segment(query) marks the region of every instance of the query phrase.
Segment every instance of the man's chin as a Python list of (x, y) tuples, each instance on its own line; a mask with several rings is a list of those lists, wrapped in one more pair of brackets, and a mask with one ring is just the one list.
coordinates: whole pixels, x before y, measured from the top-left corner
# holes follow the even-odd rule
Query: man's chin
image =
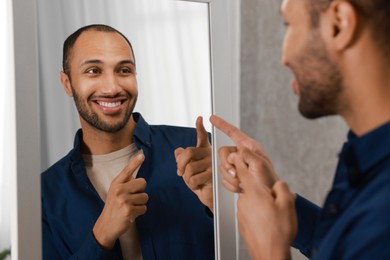
[(122, 130), (127, 124), (127, 122), (123, 122), (112, 124), (112, 123), (110, 124), (106, 122), (101, 122), (101, 121), (99, 122), (88, 122), (89, 125), (99, 131), (107, 133), (116, 133)]
[(328, 116), (330, 116), (337, 115), (335, 114), (337, 113), (328, 111), (316, 109), (311, 109), (306, 107), (302, 107), (300, 104), (298, 109), (300, 113), (304, 118), (309, 119), (316, 119)]

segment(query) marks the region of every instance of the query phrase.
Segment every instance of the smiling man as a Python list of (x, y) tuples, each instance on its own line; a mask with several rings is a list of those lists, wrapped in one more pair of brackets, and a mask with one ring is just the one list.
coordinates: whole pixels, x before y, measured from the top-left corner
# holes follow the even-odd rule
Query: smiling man
[(216, 116), (210, 118), (212, 124), (227, 134), (235, 143), (236, 147), (222, 147), (219, 152), (221, 170), (225, 187), (233, 192), (239, 193), (237, 218), (241, 234), (253, 259), (291, 259), (289, 247), (293, 245), (309, 258), (316, 259), (390, 259), (390, 222), (387, 215), (390, 210), (390, 129), (390, 0), (283, 0), (281, 12), (287, 26), (283, 46), (282, 63), (292, 71), (295, 78), (290, 86), (299, 98), (298, 110), (304, 117), (312, 119), (332, 115), (340, 115), (350, 127), (347, 141), (342, 146), (332, 188), (321, 208), (301, 197), (290, 192), (287, 185), (279, 180), (266, 153), (258, 143), (233, 126)]
[(92, 25), (81, 28), (66, 39), (63, 51), (63, 70), (60, 75), (63, 86), (67, 94), (74, 99), (80, 118), (81, 128), (76, 134), (73, 148), (67, 155), (44, 172), (41, 177), (42, 197), (43, 259), (214, 259), (213, 224), (212, 212), (213, 207), (210, 146), (207, 134), (199, 117), (196, 123), (196, 129), (171, 126), (149, 126), (139, 113), (133, 113), (138, 94), (135, 59), (132, 47), (128, 39), (114, 28), (104, 25)]

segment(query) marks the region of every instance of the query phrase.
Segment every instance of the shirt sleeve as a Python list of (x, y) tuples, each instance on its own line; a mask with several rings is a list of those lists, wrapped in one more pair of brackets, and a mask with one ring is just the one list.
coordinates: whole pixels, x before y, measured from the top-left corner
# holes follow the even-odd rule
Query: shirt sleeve
[[(112, 250), (110, 251), (102, 249), (94, 237), (91, 231), (87, 236), (77, 251), (73, 253), (68, 250), (66, 245), (62, 243), (60, 239), (56, 239), (51, 230), (45, 218), (45, 214), (43, 212), (42, 225), (43, 248), (42, 257), (43, 260), (61, 259), (76, 259), (80, 260), (85, 259), (98, 259), (102, 260), (121, 259), (120, 250)], [(116, 243), (115, 247), (118, 248), (119, 244)]]
[(312, 238), (315, 230), (315, 226), (318, 218), (320, 214), (321, 208), (297, 194), (296, 196), (295, 207), (297, 215), (298, 225), (298, 232), (297, 236), (292, 245), (295, 248), (301, 251), (301, 253), (308, 257), (310, 257), (312, 245)]
[(49, 226), (46, 221), (44, 217), (42, 219), (42, 244), (43, 242), (42, 249), (43, 247), (42, 258), (43, 260), (50, 259), (60, 259), (60, 256), (56, 249), (54, 242), (52, 238), (51, 231)]
[(84, 260), (93, 259), (109, 260), (112, 259), (122, 259), (122, 257), (120, 256), (113, 250), (110, 251), (102, 249), (95, 239), (91, 231), (86, 238), (78, 251), (69, 258), (70, 259), (75, 260), (75, 259), (79, 260), (86, 259)]

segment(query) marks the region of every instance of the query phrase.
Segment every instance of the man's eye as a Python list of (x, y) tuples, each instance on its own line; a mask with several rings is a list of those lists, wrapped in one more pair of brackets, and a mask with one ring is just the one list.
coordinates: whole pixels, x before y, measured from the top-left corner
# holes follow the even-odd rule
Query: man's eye
[(124, 74), (128, 74), (132, 72), (132, 70), (126, 67), (122, 68), (119, 69), (119, 73)]
[(100, 71), (96, 68), (92, 68), (90, 69), (89, 69), (85, 72), (88, 74), (98, 74)]

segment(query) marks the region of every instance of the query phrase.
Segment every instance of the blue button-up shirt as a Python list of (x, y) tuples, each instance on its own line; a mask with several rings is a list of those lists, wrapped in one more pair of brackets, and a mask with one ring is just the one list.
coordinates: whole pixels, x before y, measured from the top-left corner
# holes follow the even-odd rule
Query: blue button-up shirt
[(339, 156), (339, 160), (332, 188), (327, 197), (322, 209), (318, 207), (301, 197), (297, 195), (296, 206), (298, 218), (298, 235), (293, 245), (307, 256), (313, 259), (390, 259), (390, 133), (390, 122), (359, 138), (350, 131), (347, 142), (345, 143)]
[[(176, 147), (196, 146), (196, 129), (190, 128), (167, 126), (156, 126), (148, 125), (139, 113), (134, 113), (133, 118), (137, 123), (134, 134), (134, 141), (137, 147), (143, 150), (146, 158), (136, 177), (146, 178), (147, 186), (145, 191), (149, 196), (146, 213), (136, 219), (136, 223), (142, 254), (144, 260), (155, 259), (214, 259), (213, 219), (207, 208), (201, 203), (196, 195), (187, 187), (182, 178), (178, 176), (174, 154)], [(43, 247), (43, 259), (122, 259), (120, 246), (118, 241), (112, 251), (106, 251), (100, 248), (92, 234), (92, 229), (104, 206), (104, 203), (87, 177), (85, 166), (80, 151), (80, 145), (82, 141), (82, 131), (79, 130), (75, 138), (74, 148), (62, 159), (41, 174)]]

